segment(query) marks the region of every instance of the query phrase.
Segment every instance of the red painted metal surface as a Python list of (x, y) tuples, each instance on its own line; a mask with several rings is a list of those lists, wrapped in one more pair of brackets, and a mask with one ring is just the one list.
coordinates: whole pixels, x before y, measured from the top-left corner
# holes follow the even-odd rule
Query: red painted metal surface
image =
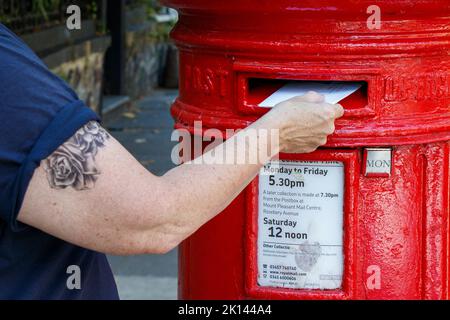
[[(268, 111), (257, 107), (258, 102), (287, 81), (306, 80), (363, 81), (365, 85), (363, 89), (342, 102), (347, 114), (336, 123), (336, 132), (323, 149), (308, 155), (294, 155), (294, 159), (339, 159), (345, 163), (345, 268), (343, 288), (336, 291), (300, 290), (258, 287), (256, 280), (256, 241), (257, 185), (256, 180), (221, 214), (184, 243), (180, 250), (180, 298), (197, 299), (449, 299), (449, 173), (450, 107), (450, 2), (445, 0), (394, 1), (382, 0), (375, 2), (381, 8), (381, 30), (367, 28), (367, 9), (374, 1), (290, 0), (267, 1), (247, 0), (212, 1), (208, 0), (163, 0), (165, 4), (180, 10), (180, 20), (172, 34), (180, 50), (180, 96), (171, 108), (178, 127), (191, 129), (195, 120), (202, 120), (204, 128), (243, 128)], [(392, 174), (388, 177), (367, 177), (363, 175), (363, 148), (372, 146), (392, 148)], [(381, 270), (381, 288), (375, 290), (367, 288), (368, 266), (377, 265)]]

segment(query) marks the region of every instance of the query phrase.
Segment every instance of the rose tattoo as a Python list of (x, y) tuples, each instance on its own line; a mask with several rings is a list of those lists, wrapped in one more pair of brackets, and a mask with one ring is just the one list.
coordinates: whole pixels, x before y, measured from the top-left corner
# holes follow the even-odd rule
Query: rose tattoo
[(45, 168), (50, 186), (55, 189), (63, 189), (71, 187), (79, 191), (93, 188), (100, 172), (96, 166), (95, 159), (99, 149), (105, 146), (105, 142), (110, 138), (109, 134), (96, 122), (92, 121), (76, 132), (74, 136), (64, 144), (57, 149), (45, 162)]

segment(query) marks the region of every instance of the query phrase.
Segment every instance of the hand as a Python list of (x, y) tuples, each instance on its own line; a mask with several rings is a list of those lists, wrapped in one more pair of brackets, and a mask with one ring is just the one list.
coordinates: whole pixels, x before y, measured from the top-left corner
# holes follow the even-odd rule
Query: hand
[(344, 110), (341, 105), (325, 103), (323, 96), (314, 92), (309, 92), (306, 95), (292, 98), (275, 106), (267, 115), (275, 121), (279, 130), (281, 152), (294, 153), (307, 153), (312, 152), (320, 146), (325, 145), (327, 141), (327, 136), (332, 134), (335, 130), (334, 121), (344, 115)]

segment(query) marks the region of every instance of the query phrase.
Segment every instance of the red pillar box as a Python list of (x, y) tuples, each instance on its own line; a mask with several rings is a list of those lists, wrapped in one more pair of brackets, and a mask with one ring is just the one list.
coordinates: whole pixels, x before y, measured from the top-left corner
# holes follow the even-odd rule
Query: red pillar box
[(268, 110), (257, 105), (269, 94), (287, 83), (299, 81), (361, 82), (361, 89), (340, 103), (346, 108), (345, 116), (337, 121), (336, 132), (325, 147), (311, 154), (281, 154), (278, 169), (273, 163), (220, 215), (182, 244), (180, 251), (180, 299), (449, 299), (449, 219), (450, 59), (450, 2), (446, 0), (401, 1), (383, 0), (376, 1), (288, 0), (269, 1), (247, 0), (212, 1), (208, 0), (164, 0), (165, 4), (179, 10), (180, 20), (172, 34), (180, 50), (181, 75), (180, 94), (172, 109), (178, 128), (193, 129), (194, 121), (202, 121), (204, 128), (233, 129), (245, 127)]

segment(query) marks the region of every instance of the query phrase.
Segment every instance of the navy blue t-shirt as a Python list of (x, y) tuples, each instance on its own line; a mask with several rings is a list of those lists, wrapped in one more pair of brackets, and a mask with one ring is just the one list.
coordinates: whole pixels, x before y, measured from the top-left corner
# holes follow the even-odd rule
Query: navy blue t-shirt
[[(22, 204), (24, 196), (35, 169), (39, 166), (40, 162), (51, 154), (87, 122), (98, 119), (97, 115), (87, 107), (63, 81), (51, 73), (43, 63), (23, 42), (4, 26), (0, 24), (0, 299), (118, 299), (117, 290), (110, 267), (105, 255), (85, 249), (73, 245), (18, 222), (17, 216)], [(81, 289), (69, 290), (67, 283), (72, 274), (70, 266), (78, 266), (81, 273)]]

